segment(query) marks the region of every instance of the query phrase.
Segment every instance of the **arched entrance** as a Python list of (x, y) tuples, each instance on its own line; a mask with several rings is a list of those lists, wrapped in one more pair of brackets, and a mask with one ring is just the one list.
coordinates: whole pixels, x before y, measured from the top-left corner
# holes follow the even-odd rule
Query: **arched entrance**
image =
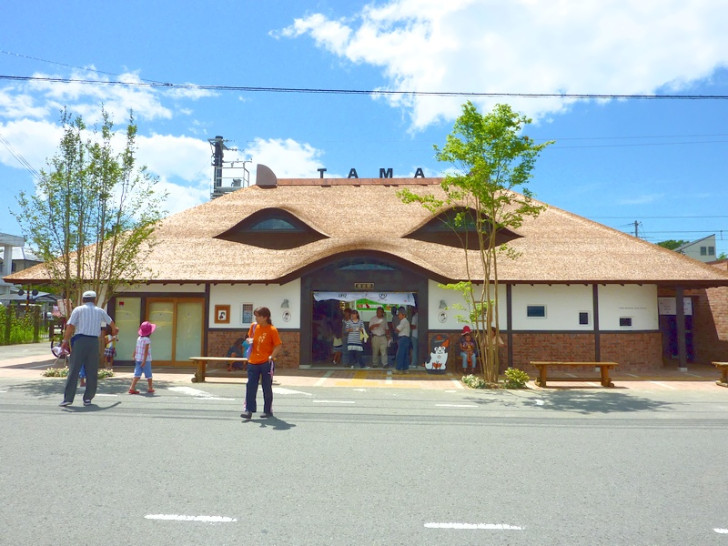
[[(301, 330), (300, 361), (302, 365), (312, 364), (320, 351), (322, 334), (316, 330), (324, 319), (320, 316), (322, 312), (332, 312), (336, 305), (321, 306), (314, 303), (314, 292), (380, 292), (384, 293), (397, 292), (409, 292), (415, 294), (418, 307), (419, 354), (422, 355), (426, 345), (428, 292), (428, 278), (425, 271), (393, 256), (377, 252), (354, 252), (338, 255), (333, 259), (323, 262), (305, 272), (301, 277)], [(313, 317), (316, 309), (317, 316)]]

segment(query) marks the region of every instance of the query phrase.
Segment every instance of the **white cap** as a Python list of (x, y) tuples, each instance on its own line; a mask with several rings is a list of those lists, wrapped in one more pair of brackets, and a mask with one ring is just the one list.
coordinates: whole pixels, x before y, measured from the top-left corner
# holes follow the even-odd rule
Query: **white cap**
[(85, 291), (82, 296), (82, 299), (94, 299), (94, 301), (97, 297), (95, 291), (89, 290), (90, 291)]

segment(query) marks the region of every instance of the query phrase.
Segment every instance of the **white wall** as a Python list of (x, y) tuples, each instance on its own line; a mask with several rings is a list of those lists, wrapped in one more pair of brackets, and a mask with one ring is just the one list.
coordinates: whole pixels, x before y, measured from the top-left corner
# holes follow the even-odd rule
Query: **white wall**
[[(626, 330), (655, 330), (659, 328), (657, 289), (656, 285), (606, 285), (599, 288), (600, 329), (613, 331)], [(620, 327), (620, 317), (632, 317), (632, 327)]]
[[(592, 287), (584, 285), (515, 285), (512, 290), (512, 322), (514, 330), (581, 330), (588, 331), (593, 330), (594, 324), (592, 296)], [(544, 305), (547, 313), (544, 318), (527, 316), (527, 308), (531, 305)], [(589, 325), (579, 325), (579, 312), (589, 312)]]
[[(465, 300), (458, 291), (440, 287), (437, 282), (430, 280), (428, 288), (429, 292), (428, 313), (429, 329), (434, 330), (461, 330), (467, 324), (472, 326), (468, 320), (469, 308)], [(506, 287), (502, 284), (499, 288), (499, 311), (500, 327), (505, 328), (507, 318), (505, 314), (506, 304)], [(446, 303), (447, 309), (443, 311), (439, 308), (441, 300)]]
[[(241, 284), (230, 285), (220, 284), (210, 286), (210, 321), (207, 327), (219, 329), (221, 328), (238, 329), (249, 326), (250, 323), (242, 323), (242, 309), (244, 303), (252, 304), (253, 308), (264, 306), (269, 308), (271, 312), (271, 320), (276, 327), (286, 329), (291, 328), (296, 329), (300, 328), (300, 279), (283, 285)], [(215, 324), (214, 319), (214, 313), (215, 305), (231, 305), (230, 324)], [(289, 305), (288, 309), (281, 308), (281, 303), (287, 299)], [(286, 322), (283, 318), (283, 314), (286, 310), (291, 318)]]

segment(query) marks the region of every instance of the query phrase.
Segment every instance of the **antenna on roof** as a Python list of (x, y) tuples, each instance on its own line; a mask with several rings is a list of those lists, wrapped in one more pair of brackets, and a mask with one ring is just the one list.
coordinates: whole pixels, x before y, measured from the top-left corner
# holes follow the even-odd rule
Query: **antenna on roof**
[[(249, 185), (250, 174), (246, 166), (247, 163), (252, 163), (252, 159), (224, 161), (224, 151), (230, 151), (237, 152), (238, 148), (230, 148), (225, 143), (230, 141), (225, 139), (221, 136), (217, 136), (208, 140), (212, 149), (212, 153), (211, 164), (214, 168), (213, 177), (213, 186), (211, 194), (211, 199), (215, 198), (230, 192)], [(229, 171), (231, 169), (239, 169), (235, 174), (232, 173), (228, 176), (224, 176), (224, 169)], [(223, 186), (223, 179), (232, 179), (231, 186)], [(242, 175), (238, 172), (242, 169)]]

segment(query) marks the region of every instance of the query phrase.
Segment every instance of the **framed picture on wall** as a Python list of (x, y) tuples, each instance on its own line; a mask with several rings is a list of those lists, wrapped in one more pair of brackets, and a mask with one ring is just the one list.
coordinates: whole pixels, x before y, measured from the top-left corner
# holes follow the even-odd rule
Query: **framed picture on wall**
[(217, 324), (226, 324), (230, 323), (230, 317), (231, 305), (215, 305), (214, 310), (214, 322)]
[(254, 320), (253, 307), (253, 303), (242, 303), (242, 324), (251, 324)]

